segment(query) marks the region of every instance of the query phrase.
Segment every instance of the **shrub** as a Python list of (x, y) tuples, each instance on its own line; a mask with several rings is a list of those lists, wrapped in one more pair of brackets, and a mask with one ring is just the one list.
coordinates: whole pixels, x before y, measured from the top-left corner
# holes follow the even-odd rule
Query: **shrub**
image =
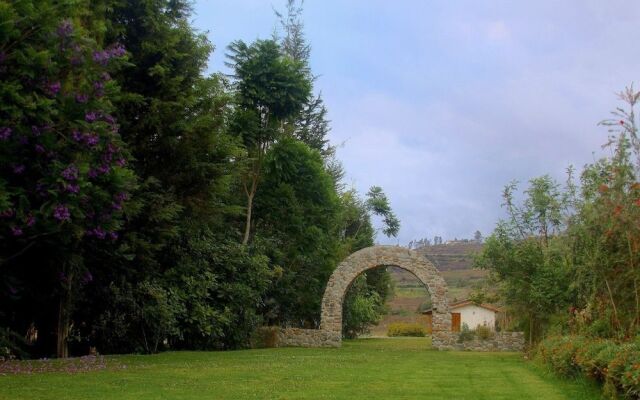
[(609, 340), (599, 340), (585, 341), (583, 346), (576, 351), (575, 360), (577, 364), (585, 375), (590, 378), (602, 382), (605, 380), (607, 368), (609, 364), (616, 354), (619, 347), (617, 344)]
[(574, 336), (565, 336), (563, 337), (552, 337), (544, 340), (539, 346), (538, 354), (541, 359), (552, 368), (555, 373), (564, 377), (575, 377), (581, 370), (576, 362), (575, 356), (577, 352), (583, 345), (584, 339)]
[(278, 334), (281, 328), (272, 326), (263, 326), (257, 328), (254, 332), (251, 338), (251, 348), (272, 348), (277, 347), (278, 343)]
[(420, 337), (424, 337), (426, 333), (426, 328), (420, 324), (416, 323), (394, 323), (389, 325), (387, 334), (389, 337), (406, 336)]
[(478, 338), (482, 340), (487, 340), (494, 337), (494, 333), (489, 327), (485, 326), (479, 326), (475, 329), (475, 333)]
[(576, 336), (558, 336), (548, 338), (541, 342), (537, 349), (537, 358), (549, 366), (557, 374), (564, 377), (572, 377), (580, 373), (605, 384), (603, 390), (606, 398), (615, 399), (621, 398), (634, 399), (640, 398), (640, 343), (634, 342), (619, 344), (611, 340), (595, 339), (588, 339)]
[(475, 336), (475, 332), (469, 329), (469, 326), (465, 323), (463, 323), (461, 328), (461, 332), (459, 334), (458, 339), (458, 343), (463, 343), (461, 342), (473, 340)]
[(13, 331), (8, 328), (0, 327), (0, 362), (17, 358), (27, 358), (28, 354), (24, 349), (26, 345), (25, 341), (21, 335)]
[(616, 395), (616, 392), (622, 393), (627, 398), (637, 399), (640, 395), (640, 346), (634, 343), (627, 343), (618, 346), (617, 352), (610, 362), (606, 371), (605, 393), (612, 397)]

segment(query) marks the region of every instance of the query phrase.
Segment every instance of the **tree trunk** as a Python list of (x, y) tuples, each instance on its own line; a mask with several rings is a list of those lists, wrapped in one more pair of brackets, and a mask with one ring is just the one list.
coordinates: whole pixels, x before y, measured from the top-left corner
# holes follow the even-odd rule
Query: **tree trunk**
[(253, 199), (256, 191), (251, 190), (251, 192), (247, 192), (247, 209), (245, 227), (244, 235), (242, 243), (243, 245), (247, 245), (249, 240), (251, 223), (252, 215), (252, 207)]
[(66, 358), (69, 356), (68, 351), (69, 323), (67, 295), (63, 294), (60, 298), (59, 307), (59, 312), (57, 326), (57, 343), (56, 354), (58, 358)]

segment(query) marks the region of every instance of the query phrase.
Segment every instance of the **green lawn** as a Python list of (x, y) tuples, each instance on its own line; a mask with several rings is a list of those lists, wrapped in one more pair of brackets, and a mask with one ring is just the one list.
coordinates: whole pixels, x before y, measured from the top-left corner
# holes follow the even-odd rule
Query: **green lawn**
[(253, 350), (226, 352), (177, 352), (148, 356), (128, 356), (116, 357), (110, 362), (127, 364), (126, 369), (91, 372), (72, 375), (61, 373), (0, 376), (0, 399), (295, 399), (575, 399), (597, 399), (597, 389), (582, 383), (561, 381), (543, 373), (532, 364), (524, 361), (521, 354), (454, 352), (440, 352), (427, 349), (429, 339), (400, 338), (396, 339), (367, 339), (345, 342), (340, 349), (304, 349), (298, 348)]

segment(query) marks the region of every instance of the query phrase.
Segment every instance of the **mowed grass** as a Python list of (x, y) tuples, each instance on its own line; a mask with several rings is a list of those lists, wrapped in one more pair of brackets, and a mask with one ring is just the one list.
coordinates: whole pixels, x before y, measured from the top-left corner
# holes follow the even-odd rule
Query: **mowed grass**
[(441, 352), (429, 350), (429, 338), (399, 338), (395, 339), (369, 339), (345, 341), (341, 349), (311, 349), (293, 348), (252, 350), (221, 352), (172, 352), (149, 356), (119, 356), (115, 361), (128, 365), (124, 370), (100, 371), (71, 375), (60, 373), (46, 373), (31, 375), (0, 376), (0, 399), (24, 399), (435, 399), (598, 399), (598, 389), (584, 383), (560, 381), (542, 372), (531, 363), (524, 361), (521, 354), (507, 353)]

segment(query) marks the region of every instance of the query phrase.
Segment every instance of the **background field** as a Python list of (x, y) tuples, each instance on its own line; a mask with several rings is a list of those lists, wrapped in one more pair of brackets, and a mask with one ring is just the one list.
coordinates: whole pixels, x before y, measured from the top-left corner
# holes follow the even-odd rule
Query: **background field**
[(0, 376), (0, 399), (292, 399), (546, 399), (598, 399), (597, 390), (583, 383), (560, 381), (544, 373), (531, 363), (524, 361), (521, 354), (457, 352), (440, 352), (429, 350), (429, 338), (399, 338), (395, 339), (364, 339), (345, 342), (341, 349), (308, 349), (294, 348), (215, 352), (177, 352), (148, 356), (126, 356), (116, 357), (110, 361), (125, 364), (128, 368), (78, 374), (50, 373), (27, 375)]
[[(447, 283), (449, 301), (454, 302), (468, 298), (470, 292), (482, 282), (488, 276), (486, 271), (472, 269), (474, 255), (481, 250), (482, 244), (460, 242), (447, 244), (423, 247), (416, 250), (427, 257), (438, 269)], [(368, 336), (375, 337), (386, 336), (390, 324), (400, 322), (428, 325), (427, 318), (419, 312), (430, 306), (430, 296), (423, 284), (411, 273), (399, 268), (389, 268), (395, 287), (395, 294), (387, 303), (388, 312), (377, 325), (371, 327)]]

